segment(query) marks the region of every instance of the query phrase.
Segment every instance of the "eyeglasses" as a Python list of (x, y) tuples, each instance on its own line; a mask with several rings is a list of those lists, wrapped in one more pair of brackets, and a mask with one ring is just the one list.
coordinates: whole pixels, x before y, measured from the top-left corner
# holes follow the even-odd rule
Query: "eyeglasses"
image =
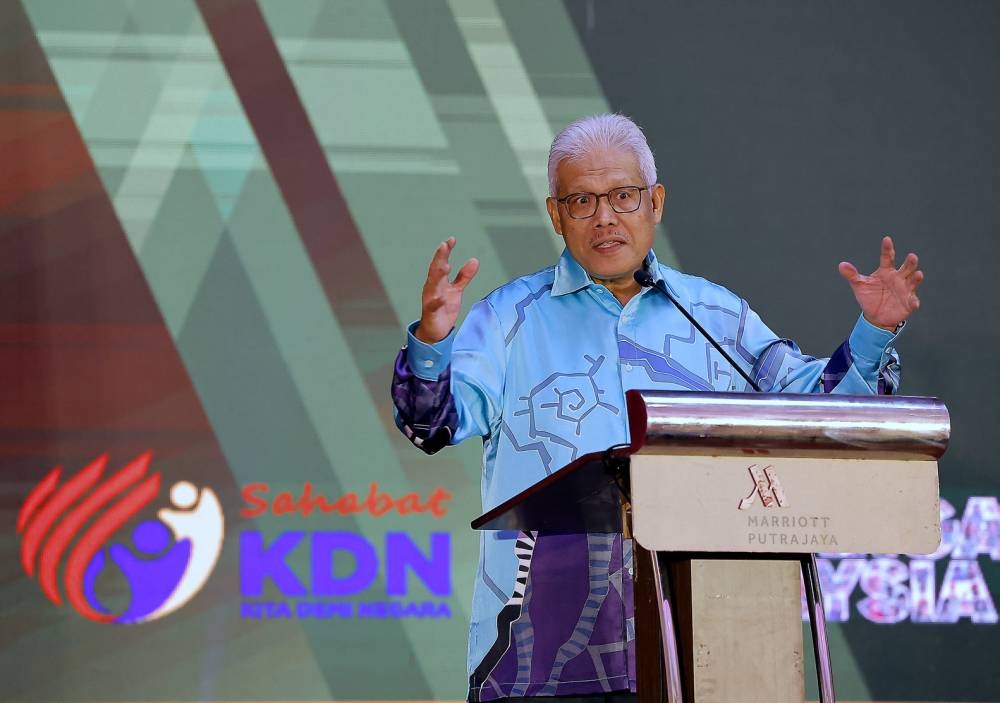
[(582, 192), (570, 194), (562, 198), (556, 199), (556, 202), (564, 204), (570, 217), (574, 219), (586, 219), (592, 217), (597, 211), (600, 198), (607, 197), (610, 207), (616, 212), (622, 214), (633, 212), (641, 206), (641, 192), (649, 187), (625, 186), (612, 189), (605, 193), (598, 194)]

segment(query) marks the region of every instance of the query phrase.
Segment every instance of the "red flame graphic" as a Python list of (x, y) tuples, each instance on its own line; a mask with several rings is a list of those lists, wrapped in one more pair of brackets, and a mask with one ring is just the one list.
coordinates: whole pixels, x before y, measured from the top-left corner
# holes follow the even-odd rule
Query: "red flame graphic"
[[(97, 483), (107, 463), (107, 454), (99, 457), (57, 489), (62, 467), (55, 467), (29, 494), (18, 517), (18, 532), (23, 533), (21, 556), (22, 565), (29, 576), (34, 576), (37, 560), (39, 583), (46, 596), (57, 605), (63, 604), (56, 581), (58, 565), (70, 542), (83, 526), (115, 499), (119, 499), (87, 529), (71, 552), (65, 569), (64, 578), (67, 599), (80, 614), (95, 621), (110, 621), (113, 616), (97, 612), (86, 599), (83, 589), (86, 568), (95, 555), (115, 532), (150, 503), (159, 494), (160, 474), (153, 474), (131, 489), (146, 473), (153, 454), (147, 450), (86, 495)], [(46, 546), (39, 553), (43, 540)]]

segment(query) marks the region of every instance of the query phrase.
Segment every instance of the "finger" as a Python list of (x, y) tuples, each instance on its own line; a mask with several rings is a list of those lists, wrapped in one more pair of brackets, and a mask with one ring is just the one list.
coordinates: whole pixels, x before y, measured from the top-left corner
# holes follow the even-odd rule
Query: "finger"
[(440, 243), (435, 250), (428, 269), (428, 282), (432, 281), (436, 282), (447, 275), (450, 270), (450, 266), (448, 262), (448, 258), (454, 245), (454, 237)]
[(845, 261), (839, 263), (838, 270), (841, 276), (850, 283), (856, 282), (860, 277), (858, 270), (854, 265)]
[(914, 293), (910, 298), (910, 302), (911, 310), (917, 310), (920, 306), (920, 300)]
[(895, 268), (894, 263), (895, 252), (893, 242), (890, 236), (885, 236), (882, 241), (879, 268)]
[(911, 252), (906, 257), (900, 267), (899, 270), (903, 275), (908, 276), (917, 270), (919, 262), (917, 255)]
[(914, 289), (915, 289), (923, 282), (924, 278), (924, 274), (922, 271), (918, 270), (908, 279)]
[(440, 268), (441, 273), (447, 282), (447, 274), (449, 274), (452, 268), (449, 258), (456, 245), (457, 241), (454, 236), (449, 236), (442, 244), (444, 248), (444, 260)]
[(453, 283), (453, 285), (461, 291), (464, 290), (469, 283), (476, 274), (479, 268), (479, 263), (476, 258), (472, 258), (463, 265), (459, 271)]

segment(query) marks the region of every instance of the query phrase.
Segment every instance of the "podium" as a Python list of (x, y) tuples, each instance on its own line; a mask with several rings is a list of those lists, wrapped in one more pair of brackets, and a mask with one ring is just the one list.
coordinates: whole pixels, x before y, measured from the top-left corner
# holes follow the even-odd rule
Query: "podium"
[(620, 532), (634, 539), (636, 665), (639, 702), (702, 703), (717, 701), (749, 703), (804, 700), (804, 651), (801, 620), (801, 584), (804, 588), (812, 628), (821, 702), (835, 701), (821, 590), (814, 554), (820, 552), (931, 554), (940, 544), (938, 460), (946, 448), (951, 426), (946, 407), (936, 399), (910, 397), (629, 391), (626, 396), (631, 443), (584, 455), (473, 521), (474, 529), (536, 531), (556, 534)]

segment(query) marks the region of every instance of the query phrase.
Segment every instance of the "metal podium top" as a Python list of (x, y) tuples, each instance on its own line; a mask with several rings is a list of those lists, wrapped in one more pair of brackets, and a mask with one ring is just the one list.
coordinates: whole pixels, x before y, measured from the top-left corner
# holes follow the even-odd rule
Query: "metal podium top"
[(756, 457), (780, 456), (922, 460), (935, 460), (945, 452), (950, 434), (950, 419), (946, 408), (938, 399), (917, 397), (627, 391), (631, 444), (583, 456), (472, 521), (475, 529), (544, 530), (554, 532), (620, 532), (619, 488), (627, 476), (628, 456), (661, 454)]
[(694, 392), (629, 391), (627, 395), (632, 450), (653, 453), (709, 454), (791, 452), (797, 454), (841, 454), (862, 451), (904, 457), (935, 459), (944, 454), (950, 435), (950, 417), (941, 400), (927, 397), (796, 394), (702, 393)]

